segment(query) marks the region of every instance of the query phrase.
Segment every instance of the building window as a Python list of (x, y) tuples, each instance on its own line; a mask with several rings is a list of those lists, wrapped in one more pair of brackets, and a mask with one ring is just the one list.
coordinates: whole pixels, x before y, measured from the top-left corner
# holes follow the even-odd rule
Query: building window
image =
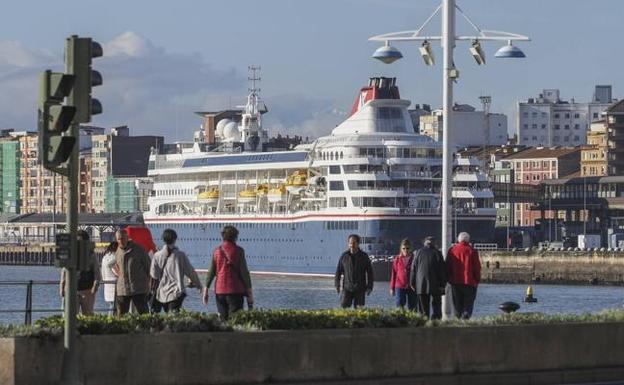
[(536, 113), (538, 112), (533, 112), (532, 115), (533, 118), (536, 118), (538, 114)]
[(528, 112), (524, 112), (523, 115), (524, 118), (528, 118)]
[(567, 136), (564, 137), (564, 142), (568, 142), (569, 141), (569, 137)]
[(580, 118), (580, 114), (579, 113), (575, 113), (574, 116), (575, 120), (576, 119)]
[(528, 129), (528, 124), (523, 124), (523, 128), (526, 129)]
[(542, 112), (541, 115), (542, 118), (546, 118), (547, 116), (548, 115), (544, 112)]
[(558, 119), (560, 117), (559, 113), (555, 113), (554, 116), (555, 119)]
[(536, 128), (537, 130), (537, 124), (533, 123), (531, 126), (531, 128), (535, 130)]
[(579, 124), (575, 124), (574, 127), (576, 130), (580, 129), (580, 125)]
[(541, 127), (541, 129), (546, 129), (546, 124), (542, 124)]
[(565, 126), (564, 124), (564, 129), (569, 130), (570, 128), (570, 127), (567, 123)]
[(560, 129), (560, 125), (559, 124), (555, 124), (554, 127), (555, 130), (559, 130)]
[(593, 114), (593, 118), (596, 119), (598, 118), (598, 113), (594, 112)]
[(565, 118), (568, 119), (570, 118), (570, 114), (569, 113), (565, 113)]

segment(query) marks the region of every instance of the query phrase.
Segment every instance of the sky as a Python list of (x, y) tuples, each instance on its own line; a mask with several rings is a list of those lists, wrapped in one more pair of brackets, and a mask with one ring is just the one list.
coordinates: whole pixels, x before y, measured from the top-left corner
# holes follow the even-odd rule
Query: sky
[[(94, 60), (93, 67), (103, 75), (104, 83), (92, 92), (103, 104), (104, 114), (94, 116), (92, 124), (106, 127), (128, 125), (132, 135), (164, 135), (167, 141), (190, 140), (202, 122), (194, 111), (222, 109), (243, 104), (247, 93), (247, 66), (261, 65), (261, 95), (269, 109), (263, 124), (273, 135), (277, 133), (315, 137), (326, 134), (345, 118), (358, 91), (371, 76), (396, 76), (402, 98), (439, 108), (442, 102), (441, 47), (434, 46), (437, 65), (426, 67), (419, 56), (416, 43), (396, 44), (405, 57), (389, 66), (369, 57), (380, 44), (367, 41), (373, 35), (418, 28), (437, 7), (438, 0), (255, 0), (105, 1), (83, 0), (45, 1), (20, 0), (5, 3), (0, 18), (0, 127), (36, 131), (36, 106), (39, 74), (46, 69), (62, 70), (64, 39), (73, 34), (90, 37), (104, 45), (104, 56)], [(499, 43), (484, 43), (487, 65), (478, 67), (470, 55), (466, 43), (459, 42), (455, 50), (455, 63), (460, 72), (460, 78), (454, 89), (455, 102), (479, 106), (479, 95), (492, 95), (491, 112), (507, 113), (511, 132), (516, 126), (516, 102), (537, 96), (544, 88), (559, 88), (562, 98), (589, 102), (595, 84), (612, 84), (614, 97), (621, 98), (624, 93), (624, 51), (619, 48), (624, 27), (619, 15), (624, 14), (624, 0), (571, 1), (567, 0), (464, 0), (457, 3), (481, 29), (500, 30), (528, 35), (533, 41), (516, 43), (527, 55), (527, 59), (494, 59)], [(471, 34), (470, 26), (457, 14), (458, 34)], [(429, 35), (439, 35), (440, 21), (436, 17), (425, 31)]]

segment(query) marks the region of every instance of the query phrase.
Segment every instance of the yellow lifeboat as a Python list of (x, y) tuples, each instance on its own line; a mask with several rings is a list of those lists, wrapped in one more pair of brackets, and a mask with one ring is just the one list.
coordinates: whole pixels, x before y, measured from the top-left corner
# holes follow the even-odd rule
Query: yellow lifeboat
[(269, 189), (267, 184), (261, 184), (257, 186), (256, 191), (257, 196), (261, 197), (267, 195)]
[(285, 201), (286, 195), (286, 189), (284, 185), (278, 185), (277, 187), (269, 189), (267, 194), (269, 202), (275, 203)]
[(256, 190), (247, 188), (247, 189), (243, 190), (239, 192), (239, 197), (238, 201), (241, 203), (248, 203), (255, 202), (257, 195), (257, 194)]
[(219, 190), (215, 188), (211, 188), (213, 189), (199, 193), (197, 198), (199, 202), (206, 203), (215, 203), (218, 201), (220, 194), (219, 195)]
[(305, 170), (298, 170), (289, 176), (288, 176), (285, 183), (287, 187), (303, 187), (307, 185), (307, 171)]

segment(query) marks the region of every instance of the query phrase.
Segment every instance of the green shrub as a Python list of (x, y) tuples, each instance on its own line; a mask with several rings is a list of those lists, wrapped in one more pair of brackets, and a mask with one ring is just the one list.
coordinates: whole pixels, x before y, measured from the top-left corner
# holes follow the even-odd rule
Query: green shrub
[(230, 324), (239, 327), (266, 330), (329, 329), (349, 328), (416, 327), (425, 325), (426, 319), (416, 313), (404, 310), (360, 309), (337, 309), (332, 310), (263, 310), (243, 311), (235, 313), (230, 320)]
[[(77, 316), (77, 332), (82, 335), (141, 333), (212, 332), (216, 331), (283, 330), (366, 328), (445, 327), (461, 327), (530, 324), (549, 324), (583, 322), (624, 322), (624, 310), (607, 310), (598, 313), (545, 315), (540, 313), (515, 313), (464, 320), (429, 321), (416, 313), (404, 310), (360, 309), (335, 309), (331, 310), (264, 310), (242, 311), (234, 314), (227, 323), (220, 321), (217, 315), (185, 311), (169, 314), (130, 314), (119, 318), (105, 315)], [(0, 337), (14, 337), (25, 336), (39, 338), (55, 338), (63, 335), (64, 322), (62, 316), (54, 316), (38, 320), (33, 327), (17, 325), (0, 325)]]
[(55, 338), (62, 335), (62, 329), (54, 329), (44, 328), (33, 326), (20, 325), (8, 324), (0, 324), (0, 338), (7, 337), (22, 337), (45, 338)]
[[(183, 311), (179, 313), (161, 314), (130, 314), (119, 317), (98, 314), (90, 316), (78, 315), (77, 320), (77, 328), (78, 334), (84, 335), (142, 333), (181, 332), (197, 332), (228, 331), (233, 329), (220, 321), (217, 315)], [(63, 329), (64, 321), (60, 315), (37, 320), (34, 327), (54, 330)]]

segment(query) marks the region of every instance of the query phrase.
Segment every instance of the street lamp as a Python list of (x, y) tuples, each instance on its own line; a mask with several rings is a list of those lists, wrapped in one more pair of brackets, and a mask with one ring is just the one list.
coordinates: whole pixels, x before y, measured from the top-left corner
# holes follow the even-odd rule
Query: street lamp
[[(440, 41), (443, 49), (443, 159), (442, 182), (442, 248), (447, 251), (451, 244), (451, 216), (452, 172), (453, 154), (450, 141), (450, 131), (453, 126), (452, 116), (453, 96), (452, 81), (459, 77), (459, 73), (454, 65), (453, 52), (456, 41), (467, 41), (472, 42), (472, 53), (475, 60), (485, 62), (485, 57), (479, 43), (487, 41), (504, 41), (508, 44), (500, 49), (494, 56), (501, 58), (510, 58), (525, 57), (524, 53), (518, 48), (512, 45), (512, 41), (529, 41), (529, 37), (523, 35), (501, 31), (481, 30), (456, 4), (455, 0), (442, 0), (442, 2), (420, 27), (416, 30), (397, 32), (374, 36), (368, 39), (372, 41), (384, 42), (385, 46), (375, 51), (373, 57), (387, 64), (394, 62), (402, 57), (396, 48), (389, 46), (389, 42), (432, 41)], [(477, 36), (455, 36), (455, 13), (456, 9), (476, 31)], [(441, 10), (442, 26), (441, 36), (425, 36), (420, 33)], [(447, 304), (443, 304), (444, 308), (448, 309)], [(448, 302), (445, 295), (444, 300)], [(426, 64), (430, 63), (425, 59)]]

